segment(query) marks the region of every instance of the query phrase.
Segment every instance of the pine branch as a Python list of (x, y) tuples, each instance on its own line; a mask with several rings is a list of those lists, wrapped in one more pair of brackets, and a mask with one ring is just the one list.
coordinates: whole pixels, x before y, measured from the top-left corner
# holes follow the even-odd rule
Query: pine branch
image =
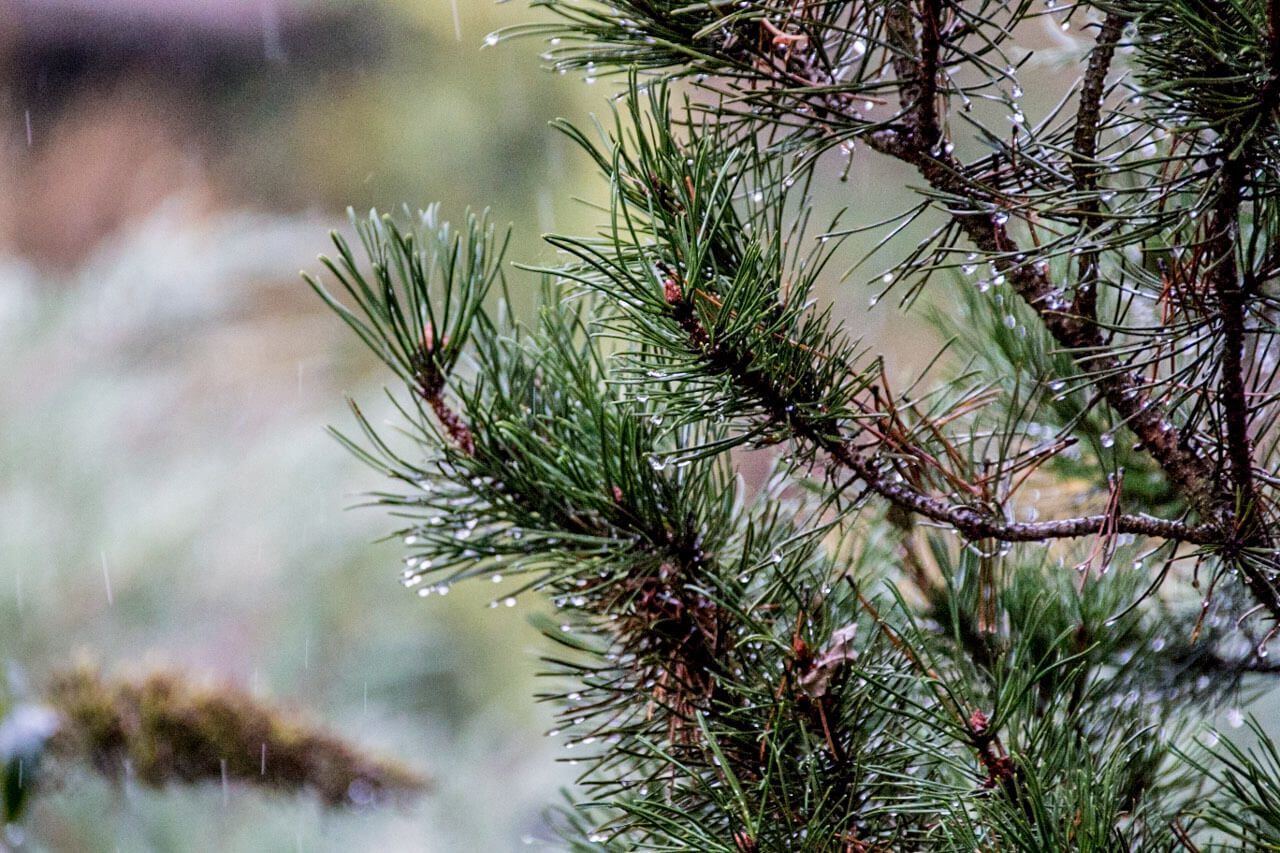
[[(873, 148), (915, 165), (934, 188), (964, 202), (972, 212), (955, 212), (954, 218), (978, 250), (993, 258), (992, 262), (1026, 304), (1032, 308), (1056, 341), (1089, 373), (1106, 400), (1202, 516), (1221, 526), (1215, 503), (1214, 474), (1196, 448), (1171, 425), (1162, 406), (1143, 389), (1141, 379), (1109, 352), (1096, 326), (1085, 317), (1075, 315), (1040, 267), (1015, 260), (1026, 253), (1008, 234), (1009, 214), (973, 211), (993, 201), (962, 178), (960, 164), (946, 153), (933, 154), (898, 140), (887, 147), (872, 139)], [(1280, 618), (1280, 597), (1273, 612)]]
[[(902, 104), (913, 110), (904, 128), (883, 128), (866, 138), (874, 148), (916, 166), (932, 187), (952, 199), (953, 218), (977, 249), (988, 256), (1026, 303), (1033, 308), (1054, 339), (1088, 371), (1099, 391), (1204, 520), (1218, 529), (1217, 544), (1225, 544), (1229, 556), (1239, 548), (1238, 527), (1234, 505), (1222, 500), (1214, 472), (1192, 438), (1173, 426), (1163, 405), (1143, 389), (1143, 381), (1113, 354), (1091, 317), (1075, 313), (1049, 282), (1044, 268), (1016, 260), (1026, 254), (1012, 238), (1007, 227), (1010, 215), (997, 206), (1001, 201), (973, 183), (950, 153), (925, 144), (919, 132), (918, 120), (933, 113), (922, 107), (921, 92), (933, 89), (920, 81), (921, 68), (935, 65), (927, 56), (919, 66), (909, 55), (919, 49), (906, 22), (911, 19), (905, 3), (891, 3), (886, 9), (886, 26)], [(953, 524), (965, 535), (977, 535), (983, 528), (966, 513), (945, 512), (898, 488), (885, 488), (866, 461), (848, 457), (848, 465), (862, 476), (869, 476), (868, 486), (907, 508), (914, 503), (929, 516)], [(782, 68), (772, 62), (760, 68), (785, 97), (793, 76), (816, 83), (822, 76), (814, 67), (788, 55)], [(1280, 620), (1280, 598), (1265, 567), (1245, 563), (1241, 566), (1250, 587)], [(821, 94), (812, 106), (826, 116), (839, 109), (855, 127), (860, 117), (849, 113), (847, 99)], [(1107, 42), (1097, 54), (1096, 78), (1104, 77)], [(793, 96), (811, 102), (815, 96), (800, 89)], [(1121, 18), (1117, 17), (1103, 36), (1109, 40)], [(939, 43), (929, 36), (931, 50)]]
[[(1092, 4), (1043, 13), (1029, 1), (878, 0), (850, 3), (545, 0), (563, 23), (525, 29), (557, 38), (546, 58), (559, 68), (630, 74), (614, 124), (596, 139), (561, 123), (598, 166), (613, 193), (604, 227), (590, 237), (548, 237), (568, 258), (544, 273), (543, 307), (533, 327), (492, 322), (481, 304), (491, 251), (482, 239), (474, 276), (414, 264), (412, 245), (388, 225), (370, 234), (371, 274), (346, 253), (333, 265), (357, 310), (333, 307), (395, 369), (412, 396), (402, 410), (423, 459), (397, 456), (361, 418), (369, 450), (357, 450), (401, 488), (375, 498), (406, 519), (406, 583), (430, 595), (472, 576), (520, 575), (558, 610), (545, 632), (565, 650), (551, 660), (566, 744), (586, 767), (575, 800), (591, 799), (564, 823), (573, 850), (765, 851), (978, 850), (1091, 852), (1207, 846), (1193, 798), (1227, 787), (1256, 804), (1271, 772), (1227, 754), (1209, 771), (1176, 752), (1194, 724), (1277, 668), (1264, 662), (1275, 628), (1250, 621), (1256, 612), (1280, 620), (1274, 541), (1279, 367), (1270, 362), (1280, 139), (1271, 114), (1280, 96), (1276, 0), (1109, 0), (1080, 84), (1034, 123), (1019, 109), (1014, 36), (1036, 14), (1075, 24)], [(924, 181), (920, 204), (872, 229), (925, 231), (884, 280), (908, 281), (907, 308), (936, 273), (991, 271), (950, 305), (951, 346), (904, 388), (814, 298), (821, 274), (850, 232), (833, 221), (815, 242), (807, 239), (818, 156), (859, 142), (913, 166)], [(781, 461), (758, 490), (736, 475), (750, 450), (781, 446)], [(668, 87), (641, 72), (689, 78), (714, 97), (673, 111)], [(968, 107), (980, 99), (1010, 107), (1013, 130), (986, 126)], [(987, 156), (956, 153), (953, 124), (972, 124)], [(1208, 824), (1252, 840), (1255, 827), (1214, 812)]]
[(878, 464), (857, 451), (851, 439), (836, 424), (815, 422), (801, 412), (799, 404), (768, 381), (767, 372), (755, 366), (751, 352), (737, 351), (724, 344), (711, 345), (711, 338), (697, 318), (690, 302), (686, 300), (672, 273), (664, 281), (664, 293), (673, 318), (688, 335), (691, 347), (702, 354), (711, 370), (729, 375), (759, 400), (775, 424), (788, 427), (796, 438), (818, 446), (862, 481), (868, 489), (886, 498), (899, 507), (952, 527), (970, 540), (992, 539), (1007, 542), (1027, 542), (1058, 538), (1075, 538), (1100, 532), (1108, 527), (1116, 532), (1154, 536), (1196, 544), (1208, 544), (1220, 541), (1220, 531), (1212, 524), (1192, 526), (1179, 522), (1132, 515), (1095, 516), (1040, 522), (1004, 522), (970, 506), (950, 504), (928, 496), (883, 475)]

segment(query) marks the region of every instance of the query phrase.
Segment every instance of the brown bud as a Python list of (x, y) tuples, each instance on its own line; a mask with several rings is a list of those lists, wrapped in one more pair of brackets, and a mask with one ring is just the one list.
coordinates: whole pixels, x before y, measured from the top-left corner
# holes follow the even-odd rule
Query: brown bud
[(980, 709), (973, 712), (968, 722), (970, 726), (976, 734), (982, 735), (987, 731), (989, 724), (988, 717)]
[(683, 302), (683, 294), (673, 275), (664, 279), (664, 297), (669, 304), (675, 305)]

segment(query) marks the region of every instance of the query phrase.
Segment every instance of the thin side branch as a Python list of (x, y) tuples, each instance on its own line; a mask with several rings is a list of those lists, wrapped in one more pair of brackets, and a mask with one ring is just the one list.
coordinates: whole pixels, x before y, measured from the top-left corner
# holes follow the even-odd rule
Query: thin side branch
[[(1076, 190), (1083, 197), (1080, 206), (1082, 210), (1081, 224), (1091, 233), (1095, 233), (1104, 225), (1100, 214), (1100, 202), (1095, 193), (1098, 185), (1095, 159), (1105, 81), (1118, 41), (1129, 17), (1112, 12), (1107, 15), (1100, 30), (1083, 79), (1073, 138), (1072, 175)], [(1072, 314), (1087, 321), (1097, 321), (1097, 282), (1099, 271), (1099, 253), (1096, 249), (1083, 252), (1079, 266), (1079, 277), (1072, 306)]]
[(1249, 513), (1253, 498), (1252, 453), (1248, 436), (1248, 404), (1244, 382), (1243, 358), (1245, 343), (1245, 295), (1239, 279), (1235, 250), (1239, 230), (1240, 188), (1244, 179), (1246, 166), (1242, 158), (1231, 158), (1224, 163), (1220, 192), (1211, 223), (1212, 233), (1207, 244), (1210, 281), (1219, 301), (1223, 354), (1219, 397), (1226, 428), (1226, 445), (1230, 468), (1231, 487), (1245, 514)]
[(474, 438), (471, 429), (464, 419), (448, 405), (444, 398), (445, 377), (432, 358), (434, 343), (428, 336), (422, 343), (422, 348), (417, 354), (417, 368), (415, 372), (416, 391), (431, 408), (438, 421), (455, 444), (467, 455), (473, 455), (475, 450)]
[(939, 142), (942, 136), (937, 104), (939, 60), (941, 45), (941, 0), (921, 0), (921, 56), (919, 78), (919, 93), (917, 97), (916, 111), (917, 121), (916, 132), (919, 138), (919, 145), (926, 150), (932, 150)]

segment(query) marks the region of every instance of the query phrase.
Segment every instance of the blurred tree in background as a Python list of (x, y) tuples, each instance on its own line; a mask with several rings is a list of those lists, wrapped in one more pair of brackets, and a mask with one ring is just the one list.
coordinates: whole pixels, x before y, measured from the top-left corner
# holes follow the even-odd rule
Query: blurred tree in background
[[(1256, 745), (1221, 738), (1211, 727), (1220, 712), (1232, 726), (1273, 667), (1267, 655), (1280, 618), (1276, 316), (1280, 253), (1280, 1), (1126, 0), (1070, 3), (925, 0), (543, 1), (559, 20), (507, 31), (547, 38), (552, 68), (622, 81), (613, 118), (590, 130), (559, 123), (604, 174), (610, 196), (589, 236), (549, 236), (558, 262), (506, 271), (503, 232), (476, 215), (451, 228), (433, 207), (417, 216), (356, 218), (360, 247), (340, 235), (316, 289), (401, 382), (395, 434), (355, 409), (361, 433), (346, 442), (390, 481), (373, 499), (391, 509), (406, 547), (404, 581), (426, 596), (516, 577), (491, 604), (515, 606), (526, 590), (549, 595), (555, 616), (543, 619), (561, 742), (580, 777), (560, 824), (566, 850), (1063, 851), (1278, 849), (1280, 751), (1260, 723), (1250, 724)], [(833, 268), (940, 327), (946, 346), (904, 378), (854, 336), (818, 286)], [(916, 197), (894, 216), (854, 204), (842, 217), (818, 219), (812, 194), (841, 158), (889, 160), (906, 168)], [(1030, 99), (1036, 46), (1081, 60)], [(510, 303), (541, 277), (542, 308), (527, 322)], [(869, 254), (846, 238), (873, 232)]]

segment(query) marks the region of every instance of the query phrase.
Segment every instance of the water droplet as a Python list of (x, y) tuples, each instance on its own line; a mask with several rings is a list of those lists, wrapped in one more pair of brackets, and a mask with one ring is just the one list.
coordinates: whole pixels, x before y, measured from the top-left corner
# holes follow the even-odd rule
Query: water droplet
[(1226, 721), (1231, 728), (1240, 728), (1244, 722), (1244, 715), (1241, 709), (1237, 707), (1232, 707), (1226, 713)]
[(1004, 212), (999, 212), (992, 215), (992, 221), (998, 226), (1003, 226), (1009, 221), (1009, 215)]
[(503, 578), (502, 574), (496, 573), (491, 576), (491, 581), (494, 583), (502, 583)]
[(510, 608), (515, 606), (517, 602), (516, 597), (507, 597), (504, 601), (505, 606)]
[(1106, 432), (1101, 435), (1099, 439), (1101, 446), (1105, 448), (1112, 448), (1115, 442), (1114, 436), (1111, 432)]
[(659, 472), (663, 471), (667, 464), (665, 460), (660, 458), (657, 456), (651, 456), (649, 459), (649, 463), (652, 469)]
[(495, 32), (487, 34), (484, 40), (485, 45), (491, 47), (497, 45), (499, 41), (499, 35)]

